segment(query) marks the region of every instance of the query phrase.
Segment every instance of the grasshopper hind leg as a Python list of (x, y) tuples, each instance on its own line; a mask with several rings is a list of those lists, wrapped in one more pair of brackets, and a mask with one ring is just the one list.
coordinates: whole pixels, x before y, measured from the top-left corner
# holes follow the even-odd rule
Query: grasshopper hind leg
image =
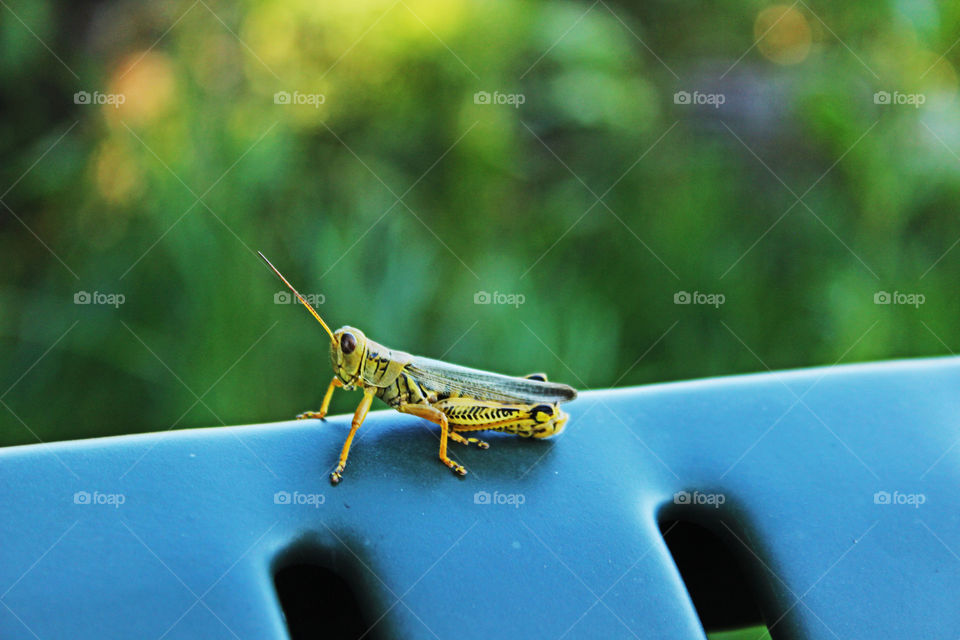
[(450, 439), (462, 444), (468, 445), (473, 444), (482, 449), (488, 449), (490, 444), (485, 441), (475, 438), (468, 438), (461, 435), (454, 430), (451, 430), (449, 434)]
[(401, 405), (397, 407), (398, 411), (411, 414), (423, 418), (441, 426), (441, 437), (439, 453), (439, 459), (455, 473), (464, 477), (467, 473), (466, 467), (450, 459), (447, 454), (447, 444), (448, 438), (452, 436), (452, 432), (448, 422), (447, 416), (441, 411), (435, 407), (428, 405)]
[(546, 438), (559, 434), (566, 424), (568, 417), (556, 404), (508, 404), (464, 398), (450, 398), (438, 402), (435, 406), (449, 417), (453, 429), (461, 433), (465, 432), (486, 430), (510, 433), (523, 437)]

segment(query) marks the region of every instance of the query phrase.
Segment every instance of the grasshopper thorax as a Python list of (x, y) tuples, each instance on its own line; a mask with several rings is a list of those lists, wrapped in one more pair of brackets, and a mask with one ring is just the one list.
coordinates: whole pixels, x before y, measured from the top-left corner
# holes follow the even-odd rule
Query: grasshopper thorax
[(331, 362), (335, 375), (348, 387), (355, 385), (362, 375), (365, 356), (367, 349), (367, 338), (361, 330), (347, 325), (334, 332), (330, 350)]

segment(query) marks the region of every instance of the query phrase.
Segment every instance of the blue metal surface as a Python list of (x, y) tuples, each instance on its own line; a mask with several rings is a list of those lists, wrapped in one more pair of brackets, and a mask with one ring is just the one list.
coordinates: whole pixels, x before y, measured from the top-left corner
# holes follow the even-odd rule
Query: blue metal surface
[[(460, 481), (436, 460), (436, 429), (420, 420), (390, 412), (371, 413), (354, 446), (343, 484), (332, 488), (327, 479), (349, 425), (349, 418), (182, 431), (11, 448), (0, 451), (0, 638), (285, 638), (286, 630), (271, 575), (288, 551), (309, 555), (354, 583), (384, 638), (584, 637), (703, 638), (702, 628), (657, 526), (660, 519), (683, 518), (704, 524), (724, 538), (745, 561), (775, 638), (956, 638), (960, 633), (960, 511), (956, 492), (960, 482), (960, 359), (949, 358), (804, 370), (585, 393), (568, 407), (572, 419), (561, 437), (542, 442), (492, 435), (487, 452), (451, 443), (454, 454), (472, 473)], [(719, 494), (724, 504), (696, 504)]]

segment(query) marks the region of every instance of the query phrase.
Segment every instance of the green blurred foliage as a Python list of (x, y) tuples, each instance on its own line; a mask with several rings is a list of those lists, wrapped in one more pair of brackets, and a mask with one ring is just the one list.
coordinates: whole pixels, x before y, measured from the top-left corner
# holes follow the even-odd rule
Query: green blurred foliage
[(769, 632), (765, 626), (756, 626), (737, 630), (711, 633), (707, 635), (708, 640), (770, 640), (770, 636)]
[[(960, 9), (944, 2), (800, 5), (765, 34), (762, 11), (784, 11), (760, 2), (625, 5), (505, 0), (196, 3), (100, 2), (67, 8), (44, 0), (13, 0), (0, 11), (0, 201), (0, 347), (4, 353), (0, 444), (283, 419), (317, 406), (331, 374), (323, 332), (301, 308), (273, 303), (280, 286), (254, 255), (262, 249), (303, 292), (324, 295), (320, 311), (332, 325), (353, 324), (390, 347), (511, 374), (541, 371), (583, 389), (854, 361), (944, 354), (960, 343), (956, 326), (960, 171), (955, 37)], [(879, 290), (925, 294), (921, 307), (873, 304)], [(723, 293), (722, 307), (673, 304), (677, 291)], [(924, 94), (922, 107), (875, 104), (875, 91)], [(120, 307), (73, 304), (78, 291), (124, 294)], [(721, 107), (675, 104), (676, 91), (724, 94)], [(74, 104), (79, 91), (124, 94), (123, 106)], [(479, 291), (524, 295), (520, 306), (473, 303)], [(522, 106), (475, 103), (479, 91), (524, 95)], [(274, 93), (323, 94), (323, 105), (275, 104)], [(333, 410), (350, 411), (358, 398), (341, 393)]]

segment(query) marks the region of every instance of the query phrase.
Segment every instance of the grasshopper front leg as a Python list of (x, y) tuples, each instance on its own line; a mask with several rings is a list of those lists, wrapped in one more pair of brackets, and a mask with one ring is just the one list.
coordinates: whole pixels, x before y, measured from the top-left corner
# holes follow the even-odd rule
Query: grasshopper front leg
[[(357, 408), (353, 419), (351, 429), (343, 446), (340, 456), (338, 465), (331, 474), (330, 479), (332, 484), (338, 484), (342, 478), (342, 473), (344, 470), (352, 441), (357, 430), (365, 418), (372, 402), (373, 398), (373, 393), (365, 390), (363, 399)], [(331, 383), (331, 390), (333, 385)]]
[(433, 406), (420, 404), (415, 404), (411, 405), (401, 405), (397, 407), (398, 411), (411, 414), (428, 420), (441, 426), (441, 437), (439, 453), (440, 460), (454, 472), (461, 476), (466, 475), (467, 471), (463, 466), (450, 459), (447, 455), (447, 443), (450, 433), (450, 429), (446, 415), (441, 411)]
[(329, 407), (332, 397), (335, 388), (343, 387), (343, 383), (336, 375), (332, 380), (325, 394), (319, 411), (307, 411), (296, 416), (296, 420), (311, 419), (324, 419)]

